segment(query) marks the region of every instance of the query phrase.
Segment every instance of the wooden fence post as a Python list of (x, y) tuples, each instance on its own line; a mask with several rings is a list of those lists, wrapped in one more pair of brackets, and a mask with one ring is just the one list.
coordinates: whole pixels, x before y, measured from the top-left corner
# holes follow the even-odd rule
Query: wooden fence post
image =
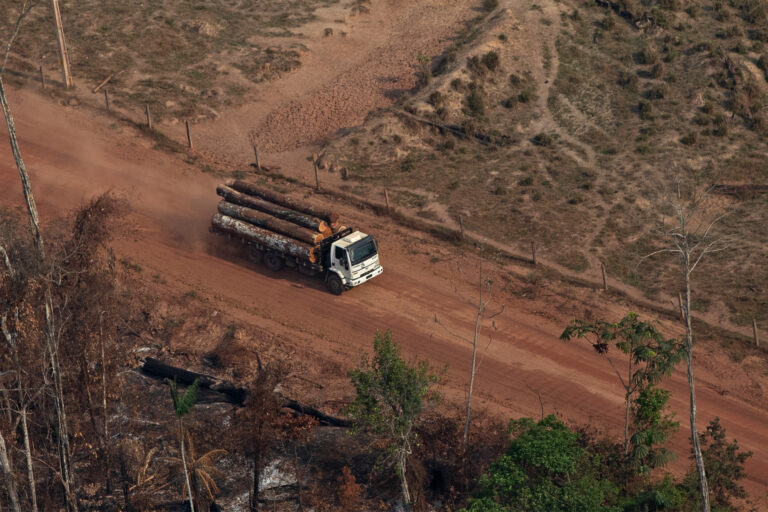
[(46, 89), (46, 83), (43, 68), (42, 64), (40, 64), (39, 68), (41, 83), (43, 91), (44, 90)]
[(193, 148), (193, 144), (192, 142), (190, 129), (190, 125), (188, 120), (185, 120), (186, 132), (188, 144), (188, 146), (191, 150)]
[(759, 345), (759, 341), (757, 327), (755, 318), (752, 319), (753, 333), (754, 343), (757, 348)]
[(109, 112), (110, 110), (110, 106), (108, 90), (106, 89), (104, 89), (104, 94), (106, 111)]
[(607, 292), (608, 291), (605, 266), (601, 261), (601, 268), (603, 287), (603, 292)]
[(390, 201), (388, 193), (388, 191), (385, 187), (384, 191), (384, 195), (387, 213), (390, 213)]
[(320, 190), (319, 180), (318, 173), (318, 165), (316, 161), (314, 162), (313, 163), (314, 174), (316, 185), (316, 190)]
[(255, 160), (255, 164), (257, 171), (261, 172), (262, 168), (260, 163), (260, 159), (257, 146), (253, 144), (253, 148)]
[(146, 118), (147, 122), (147, 126), (149, 130), (152, 130), (152, 124), (150, 110), (149, 105), (145, 105)]
[(531, 241), (531, 261), (533, 266), (537, 266), (536, 254), (535, 241)]

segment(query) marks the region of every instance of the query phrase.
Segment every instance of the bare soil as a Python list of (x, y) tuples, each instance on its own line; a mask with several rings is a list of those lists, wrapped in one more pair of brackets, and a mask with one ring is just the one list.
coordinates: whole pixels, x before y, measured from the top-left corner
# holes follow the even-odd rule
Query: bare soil
[[(162, 298), (192, 297), (210, 311), (225, 314), (238, 324), (254, 326), (282, 339), (281, 356), (306, 362), (306, 377), (325, 386), (313, 395), (312, 403), (335, 413), (352, 394), (344, 374), (369, 349), (374, 331), (388, 328), (407, 353), (449, 367), (442, 390), (450, 402), (463, 400), (470, 347), (446, 333), (434, 323), (435, 314), (453, 330), (468, 335), (472, 328), (472, 314), (462, 296), (473, 295), (472, 279), (455, 271), (460, 251), (422, 234), (405, 229), (384, 218), (336, 204), (342, 215), (361, 229), (375, 233), (380, 238), (385, 274), (368, 284), (337, 298), (326, 293), (320, 281), (286, 271), (274, 275), (248, 263), (228, 242), (206, 231), (218, 197), (213, 192), (217, 179), (185, 164), (178, 156), (158, 151), (132, 130), (82, 110), (61, 108), (35, 93), (13, 90), (10, 99), (15, 108), (18, 132), (44, 219), (49, 218), (108, 188), (129, 198), (134, 208), (129, 220), (135, 229), (117, 245), (118, 257), (130, 261), (137, 274)], [(599, 294), (540, 280), (534, 283), (510, 277), (503, 265), (492, 268), (499, 277), (495, 297), (508, 311), (496, 320), (499, 330), (482, 357), (477, 384), (478, 405), (503, 418), (554, 412), (569, 421), (604, 426), (611, 435), (620, 436), (622, 398), (610, 366), (587, 346), (559, 342), (558, 335), (570, 317), (618, 317), (626, 312), (626, 306), (607, 302)], [(758, 453), (747, 465), (747, 487), (754, 497), (763, 495), (768, 484), (768, 466), (761, 454), (768, 444), (764, 426), (768, 420), (764, 358), (748, 355), (737, 363), (714, 342), (701, 341), (696, 360), (699, 406), (702, 425), (717, 415), (743, 448)], [(15, 169), (8, 158), (0, 166), (0, 205), (21, 205), (21, 193)], [(202, 335), (169, 339), (166, 349), (185, 353), (193, 359), (210, 351), (216, 340)], [(687, 417), (685, 377), (679, 370), (665, 384), (672, 392), (672, 406), (681, 419)], [(673, 468), (682, 472), (687, 466), (687, 436), (683, 428), (672, 444), (681, 457)], [(462, 267), (472, 269), (476, 258), (465, 252)], [(280, 185), (296, 193), (313, 197), (307, 188)], [(664, 324), (665, 329), (675, 333), (675, 325)]]

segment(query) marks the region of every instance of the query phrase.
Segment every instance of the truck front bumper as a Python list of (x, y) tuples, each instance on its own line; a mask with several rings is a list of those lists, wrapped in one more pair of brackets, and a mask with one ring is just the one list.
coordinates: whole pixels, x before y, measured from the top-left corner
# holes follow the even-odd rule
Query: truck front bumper
[(383, 267), (380, 265), (355, 279), (350, 281), (347, 286), (351, 288), (359, 285), (379, 275), (383, 272)]

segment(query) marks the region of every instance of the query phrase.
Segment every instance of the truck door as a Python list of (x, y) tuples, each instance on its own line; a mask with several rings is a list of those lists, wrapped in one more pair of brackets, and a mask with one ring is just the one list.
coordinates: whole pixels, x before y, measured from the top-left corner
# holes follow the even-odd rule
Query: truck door
[(340, 247), (335, 247), (333, 254), (333, 267), (343, 272), (345, 276), (349, 274), (349, 264), (347, 252), (344, 248)]

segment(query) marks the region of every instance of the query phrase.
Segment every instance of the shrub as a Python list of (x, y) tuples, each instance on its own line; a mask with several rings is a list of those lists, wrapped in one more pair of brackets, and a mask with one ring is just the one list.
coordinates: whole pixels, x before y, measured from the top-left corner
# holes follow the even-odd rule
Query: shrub
[(647, 101), (641, 100), (638, 105), (637, 109), (641, 119), (648, 120), (653, 119), (651, 103)]
[(435, 107), (439, 107), (443, 105), (445, 101), (445, 95), (439, 91), (435, 91), (430, 94), (428, 99), (428, 103)]
[(491, 50), (482, 57), (482, 64), (489, 70), (493, 72), (497, 70), (499, 66), (499, 54), (495, 51)]
[(695, 132), (690, 132), (680, 139), (680, 142), (686, 145), (692, 145), (696, 143), (698, 139), (698, 134)]
[(483, 10), (487, 12), (491, 12), (495, 10), (498, 6), (498, 0), (484, 0), (483, 3)]
[(626, 70), (622, 70), (619, 74), (618, 84), (623, 87), (630, 91), (635, 92), (638, 90), (639, 80), (636, 73)]
[(664, 83), (663, 83), (651, 88), (647, 91), (646, 95), (648, 99), (655, 100), (662, 99), (666, 97), (669, 91), (668, 86)]
[(509, 77), (510, 84), (515, 87), (520, 86), (523, 82), (523, 78), (518, 75), (514, 73), (511, 73)]
[(659, 53), (655, 46), (648, 44), (642, 51), (639, 56), (639, 60), (641, 64), (650, 65), (656, 64), (659, 60)]
[(533, 136), (532, 143), (538, 146), (548, 146), (552, 144), (554, 140), (552, 136), (544, 132), (543, 132)]
[(660, 78), (664, 73), (664, 66), (662, 62), (657, 62), (657, 63), (653, 65), (650, 71), (651, 76), (654, 78)]
[(530, 176), (526, 176), (528, 177), (523, 178), (518, 181), (518, 185), (521, 186), (529, 186), (533, 185), (533, 178)]
[(473, 89), (467, 97), (467, 104), (470, 114), (476, 117), (483, 115), (485, 107), (483, 97), (477, 89)]
[(509, 109), (515, 107), (518, 102), (518, 98), (515, 96), (511, 96), (502, 101), (502, 106)]
[(517, 98), (520, 103), (527, 103), (530, 101), (534, 101), (538, 98), (535, 92), (535, 88), (529, 87), (524, 90), (519, 94)]

